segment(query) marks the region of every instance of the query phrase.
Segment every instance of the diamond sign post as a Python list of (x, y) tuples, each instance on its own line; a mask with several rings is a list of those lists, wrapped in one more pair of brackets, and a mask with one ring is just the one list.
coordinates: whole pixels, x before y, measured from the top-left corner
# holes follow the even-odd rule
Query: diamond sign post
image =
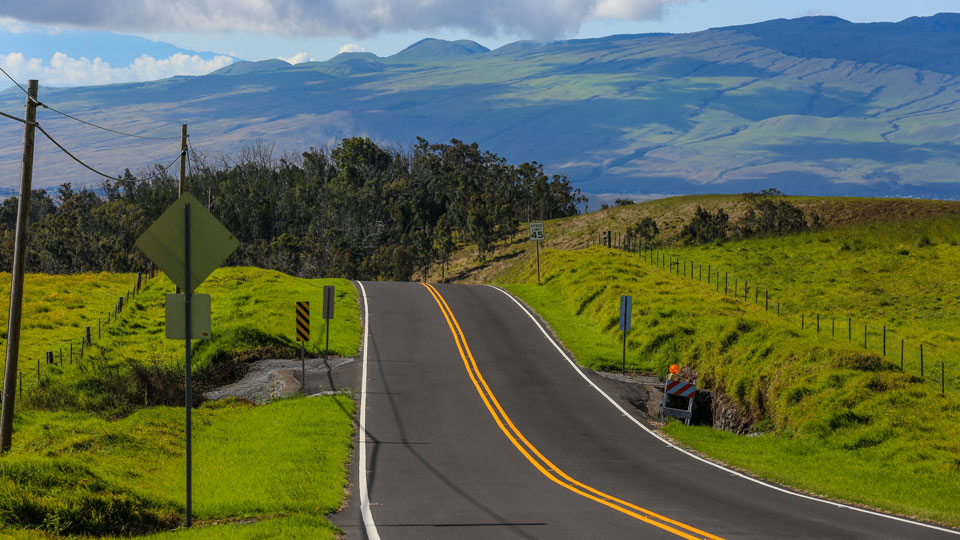
[[(136, 246), (162, 270), (185, 293), (181, 295), (167, 295), (167, 305), (172, 306), (178, 304), (182, 296), (183, 318), (167, 316), (167, 325), (182, 324), (185, 349), (186, 466), (186, 527), (192, 526), (191, 372), (191, 341), (195, 329), (204, 326), (193, 322), (194, 318), (205, 319), (206, 336), (202, 334), (196, 337), (209, 337), (210, 304), (208, 296), (199, 303), (206, 311), (200, 314), (192, 304), (194, 288), (198, 285), (238, 247), (239, 241), (192, 195), (185, 192), (136, 240)], [(168, 329), (167, 336), (180, 336), (179, 329)]]

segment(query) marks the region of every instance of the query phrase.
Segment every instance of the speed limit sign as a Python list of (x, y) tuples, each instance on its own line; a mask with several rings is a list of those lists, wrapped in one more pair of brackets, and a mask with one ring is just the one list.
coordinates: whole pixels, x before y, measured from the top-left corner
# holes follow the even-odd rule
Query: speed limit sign
[(544, 224), (541, 222), (530, 222), (530, 240), (535, 241), (543, 241), (545, 237), (544, 230)]

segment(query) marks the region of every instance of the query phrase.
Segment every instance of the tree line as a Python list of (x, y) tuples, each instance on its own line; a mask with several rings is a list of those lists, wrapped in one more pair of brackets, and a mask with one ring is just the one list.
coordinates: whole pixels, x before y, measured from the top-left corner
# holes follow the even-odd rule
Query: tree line
[[(242, 243), (228, 260), (227, 265), (253, 265), (306, 277), (323, 276), (368, 279), (409, 280), (434, 264), (446, 262), (459, 245), (474, 244), (481, 259), (497, 244), (515, 236), (521, 221), (573, 216), (588, 201), (563, 175), (548, 176), (537, 161), (514, 166), (495, 154), (454, 139), (447, 144), (432, 144), (420, 137), (411, 149), (386, 149), (366, 138), (343, 139), (333, 150), (313, 149), (294, 157), (274, 158), (271, 147), (258, 145), (213, 161), (193, 153), (187, 187)], [(179, 180), (157, 165), (151, 170), (135, 174), (127, 170), (120, 178), (103, 182), (98, 189), (77, 188), (65, 183), (52, 192), (32, 191), (27, 271), (55, 273), (142, 271), (149, 263), (133, 242), (177, 198)], [(0, 268), (11, 268), (18, 200), (14, 196), (0, 203)]]

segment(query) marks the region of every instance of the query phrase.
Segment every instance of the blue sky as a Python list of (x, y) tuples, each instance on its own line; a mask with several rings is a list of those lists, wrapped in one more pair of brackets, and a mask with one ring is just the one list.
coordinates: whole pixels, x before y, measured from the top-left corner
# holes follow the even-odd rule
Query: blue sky
[(250, 0), (240, 3), (230, 0), (142, 0), (134, 4), (124, 0), (33, 0), (29, 3), (5, 2), (0, 7), (0, 65), (20, 79), (39, 78), (42, 84), (61, 86), (147, 80), (181, 74), (198, 75), (223, 67), (238, 58), (249, 60), (280, 58), (290, 61), (325, 60), (344, 50), (364, 50), (386, 57), (425, 37), (474, 40), (492, 49), (523, 38), (541, 40), (598, 37), (612, 34), (658, 32), (691, 32), (717, 27), (817, 14), (838, 16), (855, 22), (897, 21), (913, 16), (928, 16), (939, 12), (960, 11), (959, 0), (645, 0), (487, 0), (482, 4), (450, 0)]

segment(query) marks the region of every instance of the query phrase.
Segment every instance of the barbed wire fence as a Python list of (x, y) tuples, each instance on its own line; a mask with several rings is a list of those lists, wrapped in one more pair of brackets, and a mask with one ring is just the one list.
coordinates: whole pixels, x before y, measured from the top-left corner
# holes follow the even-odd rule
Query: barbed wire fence
[(934, 344), (908, 341), (893, 331), (890, 325), (877, 326), (866, 320), (803, 309), (796, 311), (789, 309), (773, 296), (770, 290), (748, 277), (740, 276), (711, 263), (706, 263), (684, 258), (661, 248), (644, 244), (638, 238), (613, 231), (588, 238), (585, 247), (599, 246), (634, 254), (646, 264), (665, 271), (680, 278), (704, 284), (718, 294), (763, 307), (765, 311), (787, 320), (797, 327), (800, 333), (814, 333), (819, 336), (845, 340), (866, 350), (877, 352), (886, 360), (905, 373), (910, 373), (922, 380), (939, 383), (941, 395), (945, 395), (947, 389), (960, 390), (960, 371), (956, 364), (948, 364)]

